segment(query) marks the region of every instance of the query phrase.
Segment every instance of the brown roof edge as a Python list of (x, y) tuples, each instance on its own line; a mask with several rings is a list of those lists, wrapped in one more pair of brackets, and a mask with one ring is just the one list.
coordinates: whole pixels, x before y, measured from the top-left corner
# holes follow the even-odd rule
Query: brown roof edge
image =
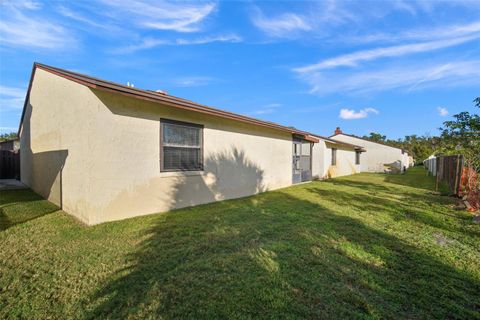
[[(355, 138), (366, 141), (370, 142), (375, 143), (389, 147), (401, 150), (401, 151), (406, 152), (404, 149), (392, 146), (385, 143), (384, 143), (373, 141), (360, 137), (351, 134), (347, 134), (342, 132), (340, 134)], [(334, 137), (339, 134), (335, 134), (329, 137), (330, 138)]]
[(19, 134), (23, 120), (36, 68), (38, 68), (51, 73), (86, 86), (90, 88), (126, 95), (136, 98), (163, 104), (169, 106), (206, 114), (269, 128), (300, 135), (307, 140), (314, 142), (319, 142), (307, 132), (270, 122), (257, 119), (226, 111), (206, 106), (181, 98), (165, 94), (160, 94), (153, 91), (139, 89), (104, 80), (50, 66), (35, 62), (33, 66), (32, 72), (23, 110), (19, 126)]
[(29, 101), (29, 97), (35, 73), (36, 67), (36, 63), (34, 63), (32, 67), (31, 75), (29, 81), (28, 89), (27, 90), (23, 107), (21, 117), (19, 124), (18, 131), (17, 130), (17, 135), (20, 139), (20, 132), (23, 121), (25, 115), (27, 102)]
[(366, 149), (365, 149), (361, 146), (356, 145), (348, 143), (338, 140), (330, 138), (315, 134), (311, 134), (321, 140), (341, 145), (348, 146), (354, 148), (354, 149), (362, 152), (366, 152)]

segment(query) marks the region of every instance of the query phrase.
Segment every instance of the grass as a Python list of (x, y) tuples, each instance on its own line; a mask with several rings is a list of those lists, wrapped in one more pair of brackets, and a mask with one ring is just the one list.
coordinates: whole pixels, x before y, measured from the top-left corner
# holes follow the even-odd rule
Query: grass
[(480, 226), (471, 223), (471, 214), (454, 210), (452, 198), (436, 195), (427, 187), (434, 182), (421, 168), (413, 168), (405, 175), (364, 174), (300, 185), (247, 198), (222, 202), (85, 228), (62, 211), (52, 211), (52, 205), (27, 190), (4, 191), (0, 195), (0, 264), (0, 318), (112, 318), (209, 318), (408, 318), (412, 319), (441, 318), (480, 319)]

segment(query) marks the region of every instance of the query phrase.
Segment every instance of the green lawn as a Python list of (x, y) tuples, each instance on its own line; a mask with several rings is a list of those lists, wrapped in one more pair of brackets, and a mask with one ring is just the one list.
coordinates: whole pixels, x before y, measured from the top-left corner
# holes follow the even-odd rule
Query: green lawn
[(25, 190), (3, 191), (0, 197), (0, 318), (109, 318), (113, 319), (130, 318), (243, 318), (407, 318), (411, 319), (480, 318), (480, 226), (472, 223), (470, 213), (454, 210), (452, 198), (437, 195), (428, 189), (435, 184), (420, 168), (413, 168), (405, 175), (364, 174), (300, 185), (251, 197), (89, 227), (85, 227), (34, 194)]

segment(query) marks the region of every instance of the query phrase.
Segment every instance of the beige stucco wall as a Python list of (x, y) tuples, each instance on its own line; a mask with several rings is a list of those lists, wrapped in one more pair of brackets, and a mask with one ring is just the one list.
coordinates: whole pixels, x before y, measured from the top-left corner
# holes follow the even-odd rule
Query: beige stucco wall
[(323, 179), (325, 176), (325, 162), (324, 160), (326, 149), (325, 141), (321, 140), (317, 143), (313, 143), (312, 154), (312, 175), (313, 179)]
[[(64, 210), (89, 224), (94, 224), (225, 199), (236, 198), (291, 185), (292, 179), (292, 136), (288, 133), (177, 109), (155, 103), (91, 89), (37, 69), (21, 135), (22, 148), (29, 151), (21, 153), (22, 181), (52, 202), (63, 205)], [(160, 172), (160, 118), (164, 118), (195, 123), (204, 125), (204, 156), (205, 168), (204, 172), (170, 173)]]
[(85, 222), (89, 221), (93, 212), (88, 205), (88, 196), (90, 189), (91, 172), (90, 167), (92, 155), (89, 150), (89, 142), (92, 137), (89, 133), (90, 121), (95, 111), (96, 99), (89, 89), (46, 72), (37, 68), (33, 82), (20, 133), (21, 156), (21, 181), (39, 194)]
[[(314, 178), (323, 179), (349, 175), (361, 172), (361, 168), (360, 165), (355, 165), (355, 155), (356, 153), (354, 149), (349, 147), (330, 143), (320, 139), (320, 142), (315, 144), (313, 149), (312, 168), (312, 173)], [(332, 148), (337, 148), (337, 162), (335, 166), (331, 166), (332, 156)]]
[[(326, 150), (324, 158), (326, 171), (324, 172), (326, 178), (330, 178), (342, 176), (349, 175), (361, 172), (361, 165), (355, 165), (355, 150), (352, 148), (327, 142), (326, 143)], [(336, 165), (332, 166), (331, 161), (332, 148), (337, 148), (337, 158)]]
[(404, 166), (408, 167), (408, 153), (403, 154), (401, 149), (391, 147), (342, 134), (334, 135), (334, 139), (361, 146), (368, 152), (362, 153), (361, 164), (361, 172), (384, 172), (386, 168), (385, 165), (397, 162), (403, 167)]

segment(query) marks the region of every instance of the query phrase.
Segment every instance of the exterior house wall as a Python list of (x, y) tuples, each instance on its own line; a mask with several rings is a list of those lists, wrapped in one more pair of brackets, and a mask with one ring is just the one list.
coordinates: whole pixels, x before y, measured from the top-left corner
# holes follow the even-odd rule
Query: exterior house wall
[[(94, 119), (93, 134), (99, 138), (91, 143), (92, 152), (96, 155), (97, 160), (93, 165), (92, 170), (101, 174), (96, 181), (90, 200), (92, 204), (99, 212), (96, 223), (163, 211), (210, 202), (247, 196), (260, 192), (288, 186), (292, 184), (292, 135), (280, 131), (205, 115), (100, 91), (94, 91), (102, 105)], [(204, 125), (204, 172), (160, 172), (160, 118), (181, 121)], [(109, 128), (108, 132), (104, 131), (105, 126)]]
[[(324, 156), (325, 166), (326, 171), (324, 173), (324, 177), (329, 178), (337, 177), (342, 176), (349, 175), (361, 172), (361, 166), (355, 164), (356, 153), (354, 149), (346, 147), (341, 145), (333, 144), (326, 142), (326, 151)], [(332, 147), (337, 149), (336, 161), (336, 165), (332, 165)]]
[[(356, 151), (352, 146), (352, 148), (345, 146), (331, 143), (320, 139), (320, 142), (315, 144), (313, 149), (312, 168), (313, 177), (319, 179), (324, 179), (359, 173), (361, 172), (361, 166), (355, 164)], [(337, 162), (335, 166), (331, 166), (332, 160), (332, 148), (337, 148)]]
[(21, 181), (37, 193), (83, 221), (87, 222), (91, 220), (92, 211), (87, 200), (90, 190), (92, 155), (89, 150), (89, 141), (94, 137), (89, 133), (90, 121), (96, 110), (97, 101), (88, 88), (56, 76), (37, 68), (35, 73), (20, 132), (21, 153), (20, 151)]
[(319, 142), (314, 144), (312, 150), (312, 175), (313, 179), (324, 179), (325, 177), (325, 161), (324, 159), (326, 150), (326, 146), (325, 141), (321, 140)]
[(414, 158), (412, 156), (408, 156), (408, 163), (409, 167), (411, 167), (415, 165)]
[(397, 164), (399, 168), (408, 167), (408, 155), (406, 152), (402, 154), (402, 150), (397, 148), (392, 147), (361, 139), (347, 135), (341, 134), (336, 134), (333, 139), (361, 146), (368, 151), (361, 155), (361, 172), (384, 172), (386, 168), (385, 165), (390, 164)]
[[(22, 181), (38, 193), (86, 223), (94, 224), (226, 199), (236, 198), (292, 185), (292, 137), (289, 133), (183, 110), (125, 96), (92, 89), (41, 70), (37, 68), (33, 83), (22, 127), (20, 131), (22, 150), (21, 157)], [(200, 172), (160, 172), (160, 118), (183, 121), (204, 125), (204, 170)]]
[(408, 168), (410, 167), (409, 156), (407, 152), (404, 152), (402, 155), (402, 164), (406, 167), (404, 168)]

